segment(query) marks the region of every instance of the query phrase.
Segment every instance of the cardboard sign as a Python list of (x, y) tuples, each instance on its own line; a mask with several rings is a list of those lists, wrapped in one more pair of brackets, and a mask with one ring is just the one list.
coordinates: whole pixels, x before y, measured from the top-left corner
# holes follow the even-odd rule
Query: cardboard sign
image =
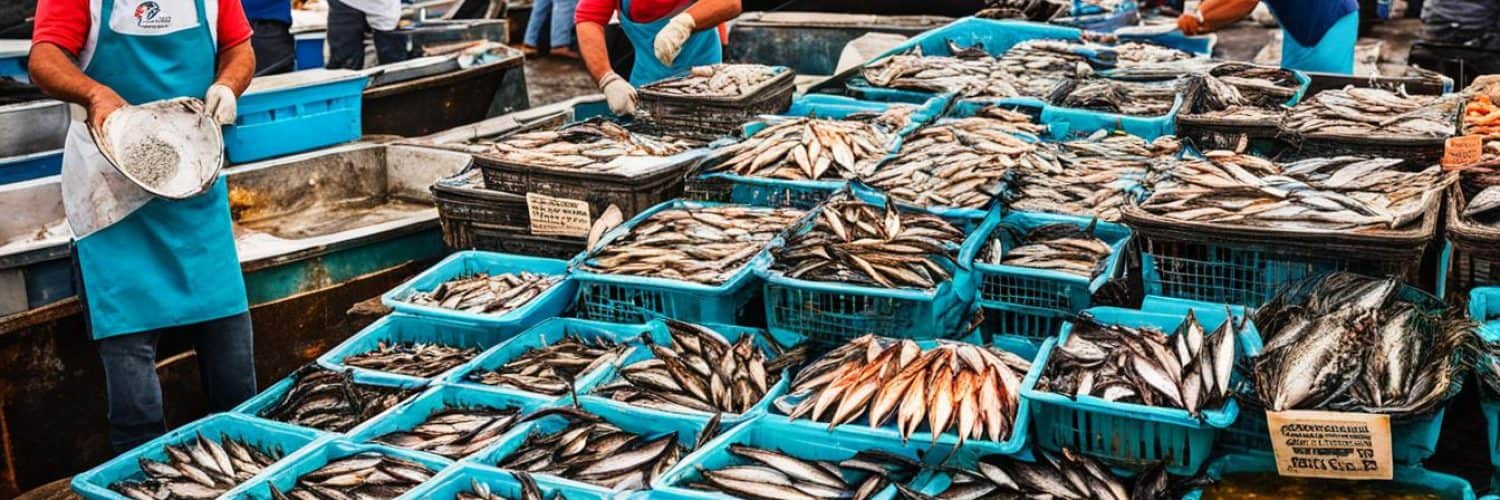
[(1444, 154), (1441, 160), (1441, 165), (1446, 169), (1450, 170), (1479, 162), (1482, 158), (1483, 148), (1482, 137), (1477, 135), (1467, 135), (1446, 139)]
[(526, 196), (532, 234), (544, 236), (566, 236), (583, 237), (588, 235), (591, 224), (590, 207), (586, 201), (572, 199), (551, 197), (534, 193), (527, 193)]
[(1267, 411), (1266, 415), (1279, 475), (1283, 476), (1348, 479), (1388, 480), (1393, 478), (1393, 461), (1389, 417), (1385, 415), (1315, 411), (1296, 411), (1274, 412)]

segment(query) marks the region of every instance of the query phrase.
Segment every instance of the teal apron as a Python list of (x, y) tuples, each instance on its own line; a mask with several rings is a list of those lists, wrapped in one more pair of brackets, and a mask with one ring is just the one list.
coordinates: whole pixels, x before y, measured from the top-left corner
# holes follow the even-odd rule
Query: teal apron
[(630, 0), (621, 0), (619, 20), (621, 28), (634, 47), (634, 65), (629, 80), (632, 85), (636, 87), (688, 72), (695, 66), (717, 64), (722, 61), (722, 49), (717, 28), (701, 30), (691, 35), (670, 67), (657, 60), (654, 50), (655, 37), (670, 21), (675, 14), (669, 15), (650, 23), (637, 23), (630, 19)]
[(1354, 51), (1359, 29), (1359, 14), (1357, 11), (1345, 15), (1333, 24), (1314, 46), (1303, 46), (1289, 33), (1282, 31), (1282, 67), (1296, 70), (1351, 75), (1354, 69)]
[[(183, 201), (154, 198), (113, 222), (79, 235), (76, 250), (92, 335), (98, 339), (208, 321), (248, 311), (244, 283), (235, 249), (227, 198), (227, 184), (222, 177), (204, 194)], [(119, 3), (135, 7), (132, 12), (115, 12), (116, 0), (102, 0), (96, 47), (83, 70), (87, 75), (116, 91), (126, 101), (133, 104), (184, 96), (202, 96), (214, 80), (218, 52), (204, 9), (204, 0), (174, 0), (192, 3), (197, 26), (175, 30), (169, 13), (153, 0), (123, 0)], [(68, 148), (63, 163), (74, 175), (64, 175), (64, 182), (77, 178), (78, 168), (92, 176), (117, 175), (101, 158), (93, 144), (76, 144)], [(123, 23), (139, 33), (120, 33), (113, 28), (116, 23)], [(69, 141), (89, 141), (86, 133), (70, 133)], [(88, 204), (67, 203), (68, 212), (88, 209)], [(76, 181), (67, 189), (99, 189), (98, 185), (79, 186)], [(174, 3), (178, 15), (186, 14), (182, 3)], [(159, 34), (149, 32), (150, 28), (167, 31)]]

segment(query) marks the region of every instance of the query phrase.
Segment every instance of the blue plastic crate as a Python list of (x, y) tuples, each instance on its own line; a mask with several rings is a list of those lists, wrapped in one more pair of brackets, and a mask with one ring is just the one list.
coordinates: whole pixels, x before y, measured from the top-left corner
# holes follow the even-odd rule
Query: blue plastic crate
[[(771, 411), (768, 417), (783, 420), (786, 426), (797, 428), (831, 437), (838, 436), (857, 436), (861, 438), (890, 443), (901, 443), (900, 432), (893, 418), (881, 427), (871, 428), (866, 418), (858, 418), (848, 423), (830, 428), (828, 424), (801, 418), (789, 420), (778, 411)], [(982, 454), (1017, 455), (1029, 453), (1028, 440), (1032, 415), (1029, 402), (1024, 397), (1020, 400), (1010, 436), (1004, 442), (996, 442), (985, 439), (966, 439), (962, 447), (974, 453)], [(994, 341), (991, 345), (1029, 360), (1035, 359), (1039, 351), (1035, 344), (1017, 339), (1001, 338)], [(910, 437), (909, 442), (927, 448), (934, 442), (930, 428), (924, 421)], [(957, 433), (952, 429), (935, 439), (938, 447), (952, 448), (958, 445)], [(783, 397), (776, 406), (785, 407), (794, 405), (803, 399), (804, 395), (793, 394)], [(924, 351), (939, 345), (939, 340), (917, 341)], [(971, 337), (965, 340), (974, 341), (979, 339)]]
[[(595, 273), (578, 267), (591, 257), (587, 252), (576, 257), (572, 264), (573, 276), (578, 283), (577, 316), (586, 319), (624, 323), (643, 323), (659, 317), (666, 317), (694, 323), (736, 324), (744, 308), (752, 302), (759, 289), (754, 269), (769, 262), (769, 243), (722, 284), (711, 285), (653, 277)], [(632, 229), (662, 210), (717, 206), (725, 204), (674, 200), (652, 207), (605, 234), (600, 240), (599, 248), (626, 236)]]
[(0, 184), (7, 184), (41, 178), (59, 174), (62, 160), (62, 150), (51, 150), (0, 159)]
[[(1392, 484), (1416, 486), (1434, 490), (1447, 500), (1472, 500), (1476, 498), (1473, 489), (1467, 481), (1457, 477), (1425, 470), (1415, 466), (1399, 466), (1394, 469)], [(1275, 473), (1277, 470), (1273, 456), (1268, 454), (1235, 454), (1219, 458), (1209, 465), (1205, 473), (1207, 480), (1215, 481), (1231, 474)], [(1202, 490), (1193, 490), (1184, 495), (1183, 500), (1199, 500), (1202, 496)]]
[(394, 313), (376, 321), (318, 358), (317, 363), (334, 370), (352, 369), (357, 372), (379, 373), (394, 378), (421, 381), (442, 379), (448, 372), (437, 374), (430, 377), (420, 377), (344, 365), (344, 358), (377, 350), (382, 343), (390, 344), (416, 342), (432, 343), (453, 347), (478, 349), (475, 358), (484, 351), (512, 337), (515, 333), (477, 326), (468, 323)]
[[(1093, 234), (1108, 244), (1114, 251), (1103, 263), (1103, 270), (1092, 278), (1057, 271), (978, 262), (979, 254), (997, 230), (1005, 224), (1026, 231), (1046, 224), (1065, 223), (1087, 228), (1094, 219), (1065, 215), (1019, 212), (1000, 213), (996, 211), (966, 242), (960, 261), (973, 268), (978, 286), (978, 301), (988, 317), (991, 311), (1005, 313), (1005, 326), (1018, 328), (1013, 330), (1002, 330), (991, 333), (1018, 336), (1036, 341), (1058, 334), (1063, 320), (1069, 315), (1090, 307), (1093, 293), (1111, 279), (1118, 276), (1121, 270), (1120, 262), (1130, 239), (1130, 230), (1121, 224), (1098, 221)], [(1003, 237), (1003, 249), (1014, 248), (1013, 237)]]
[[(264, 418), (261, 413), (274, 407), (291, 389), (295, 381), (295, 372), (231, 410), (232, 412)], [(375, 372), (353, 372), (354, 383), (411, 391), (413, 396), (428, 385), (428, 380), (401, 377)], [(397, 404), (383, 413), (373, 416), (366, 424), (377, 420), (386, 413), (401, 405)], [(349, 432), (357, 431), (360, 427), (356, 425)]]
[[(694, 447), (697, 434), (701, 432), (708, 419), (684, 415), (660, 415), (648, 417), (624, 407), (602, 404), (598, 401), (584, 399), (579, 406), (585, 411), (595, 415), (627, 432), (653, 438), (669, 433), (675, 433), (679, 444), (689, 449)], [(485, 451), (465, 459), (463, 463), (493, 466), (516, 451), (534, 434), (546, 435), (558, 432), (567, 426), (568, 422), (565, 418), (554, 415), (523, 424), (513, 429), (497, 443)], [(546, 477), (553, 484), (573, 490), (608, 496), (613, 493), (610, 489), (580, 481), (538, 473), (532, 475), (537, 478)]]
[[(576, 294), (576, 284), (567, 275), (567, 263), (563, 260), (471, 250), (454, 253), (437, 264), (382, 296), (382, 303), (398, 312), (417, 316), (432, 317), (483, 326), (509, 334), (521, 331), (543, 320), (558, 316), (569, 307)], [(521, 307), (499, 315), (464, 312), (438, 307), (413, 304), (407, 299), (418, 292), (430, 292), (448, 280), (484, 273), (492, 275), (526, 272), (563, 277), (562, 280)]]
[[(1069, 396), (1035, 389), (1053, 350), (1068, 338), (1073, 323), (1066, 323), (1059, 338), (1045, 340), (1024, 384), (1023, 397), (1029, 400), (1037, 443), (1044, 449), (1056, 452), (1069, 448), (1100, 459), (1113, 466), (1131, 469), (1167, 460), (1168, 472), (1183, 475), (1195, 474), (1208, 459), (1220, 430), (1233, 424), (1239, 414), (1239, 405), (1232, 397), (1222, 408), (1201, 410), (1201, 418), (1193, 418), (1186, 410), (1107, 401), (1093, 396)], [(1138, 327), (1154, 327), (1171, 335), (1190, 310), (1208, 331), (1212, 332), (1229, 319), (1229, 310), (1223, 305), (1149, 297), (1139, 311), (1109, 307), (1094, 308), (1085, 311), (1101, 323)], [(1237, 356), (1242, 358), (1259, 349), (1260, 338), (1249, 318), (1244, 318), (1245, 324), (1237, 339)], [(1234, 308), (1235, 317), (1243, 317), (1243, 308)]]
[[(951, 448), (931, 449), (924, 443), (914, 441), (904, 444), (896, 441), (851, 434), (829, 434), (821, 430), (788, 424), (783, 417), (765, 416), (748, 422), (722, 434), (687, 456), (656, 480), (649, 498), (675, 499), (728, 499), (732, 496), (688, 488), (686, 484), (700, 480), (702, 470), (714, 470), (752, 462), (731, 453), (728, 448), (735, 444), (773, 450), (804, 460), (828, 461), (836, 463), (852, 457), (862, 451), (882, 451), (920, 462), (926, 459), (933, 463), (945, 456)], [(876, 499), (895, 498), (895, 487), (889, 486), (871, 498)]]
[[(541, 323), (484, 353), (479, 357), (452, 371), (444, 381), (449, 384), (483, 390), (526, 394), (555, 402), (572, 399), (568, 394), (554, 395), (532, 393), (517, 388), (505, 386), (491, 386), (468, 381), (465, 376), (475, 371), (495, 369), (513, 360), (530, 350), (550, 345), (569, 335), (577, 336), (587, 340), (604, 338), (619, 343), (633, 343), (639, 336), (650, 332), (653, 327), (643, 324), (627, 325), (568, 318), (554, 318)], [(581, 395), (604, 377), (603, 370), (597, 369), (591, 372), (578, 374), (574, 389)]]
[[(308, 445), (326, 439), (327, 435), (316, 431), (233, 413), (222, 413), (209, 416), (173, 430), (72, 478), (71, 488), (86, 499), (122, 499), (126, 497), (107, 489), (110, 484), (123, 480), (139, 480), (145, 477), (140, 468), (139, 459), (168, 461), (164, 447), (195, 440), (200, 433), (207, 439), (217, 441), (226, 436), (266, 452), (275, 452), (286, 458)], [(252, 478), (241, 485), (252, 483), (264, 474)]]
[[(980, 46), (991, 55), (999, 56), (1015, 45), (1027, 40), (1046, 39), (1080, 40), (1083, 32), (1076, 28), (1024, 21), (1008, 20), (995, 20), (966, 17), (916, 36), (865, 63), (868, 64), (890, 56), (905, 53), (915, 48), (920, 48), (922, 54), (932, 56), (946, 56), (951, 54), (948, 43), (951, 42), (961, 47)], [(847, 83), (848, 89), (860, 98), (877, 101), (920, 103), (931, 97), (934, 93), (874, 87), (860, 79)]]
[[(602, 368), (585, 398), (596, 400), (604, 404), (619, 406), (644, 416), (686, 414), (704, 418), (713, 417), (711, 413), (696, 411), (675, 412), (637, 406), (615, 401), (606, 396), (593, 394), (599, 386), (617, 380), (619, 369), (633, 364), (655, 358), (651, 350), (642, 346), (617, 364), (608, 365)], [(789, 386), (793, 371), (788, 369), (782, 372), (778, 381), (770, 387), (765, 396), (750, 410), (740, 414), (722, 413), (721, 425), (728, 427), (765, 413), (774, 400), (784, 394)], [(747, 334), (753, 336), (755, 343), (767, 357), (767, 361), (775, 359), (775, 353), (765, 331), (753, 328), (710, 324), (705, 326), (719, 333), (732, 344)], [(665, 322), (654, 321), (650, 324), (652, 341), (659, 345), (668, 346), (673, 343)], [(775, 343), (785, 349), (791, 349), (806, 340), (799, 336), (774, 338)]]
[[(442, 384), (431, 388), (422, 394), (394, 408), (377, 419), (352, 431), (348, 439), (355, 442), (367, 442), (390, 433), (410, 430), (426, 421), (433, 413), (450, 408), (486, 408), (500, 410), (515, 409), (524, 415), (547, 405), (550, 400), (522, 393), (506, 393), (476, 390), (463, 386)], [(440, 455), (416, 450), (410, 450), (436, 460), (452, 460)]]
[(324, 56), (324, 45), (326, 37), (326, 32), (313, 32), (299, 33), (295, 35), (295, 68), (298, 71), (325, 67)]
[(1050, 105), (1044, 110), (1042, 119), (1043, 123), (1066, 122), (1070, 124), (1073, 130), (1119, 130), (1145, 138), (1152, 138), (1174, 134), (1176, 117), (1183, 104), (1182, 94), (1175, 95), (1173, 105), (1166, 114), (1155, 116), (1138, 116)]
[[(238, 104), (238, 116), (234, 125), (225, 127), (223, 135), (228, 162), (238, 164), (316, 149), (358, 139), (362, 135), (361, 118), (362, 93), (368, 79), (362, 74), (353, 71), (333, 73), (330, 77), (313, 79), (308, 83), (264, 90), (251, 89), (242, 96)], [(295, 78), (307, 72), (296, 72), (284, 76)]]
[[(475, 482), (486, 485), (492, 493), (503, 498), (522, 498), (522, 484), (511, 472), (480, 465), (461, 463), (445, 470), (430, 481), (407, 493), (404, 497), (439, 500), (455, 500), (460, 493), (471, 492)], [(589, 490), (580, 490), (569, 487), (552, 478), (540, 475), (531, 476), (546, 499), (556, 495), (569, 500), (607, 500), (614, 497)]]
[(1481, 398), (1480, 404), (1483, 415), (1485, 419), (1487, 432), (1487, 448), (1492, 466), (1496, 467), (1500, 467), (1500, 443), (1497, 443), (1497, 435), (1500, 435), (1500, 401), (1496, 401), (1489, 397)]
[[(235, 498), (259, 500), (272, 500), (271, 486), (284, 493), (293, 489), (301, 476), (315, 471), (333, 461), (366, 452), (375, 452), (395, 458), (414, 462), (430, 469), (435, 476), (454, 463), (446, 460), (435, 460), (429, 455), (380, 444), (360, 444), (341, 439), (332, 439), (323, 442), (316, 446), (310, 447), (283, 461), (264, 473), (261, 478), (241, 486)], [(412, 498), (409, 494), (415, 487), (400, 498)]]
[[(1481, 325), (1475, 330), (1483, 343), (1490, 344), (1500, 342), (1500, 287), (1481, 287), (1470, 290), (1468, 306), (1469, 317)], [(1500, 400), (1495, 399), (1500, 395), (1492, 394), (1482, 381), (1479, 385), (1481, 408), (1486, 421), (1488, 449), (1492, 465), (1500, 469)], [(1489, 364), (1487, 360), (1481, 360), (1475, 363), (1476, 377), (1491, 376), (1486, 373)]]
[(1119, 2), (1116, 9), (1112, 11), (1106, 11), (1095, 5), (1075, 1), (1070, 16), (1054, 19), (1050, 22), (1061, 25), (1073, 27), (1089, 31), (1111, 33), (1120, 28), (1135, 25), (1140, 21), (1140, 15), (1137, 3), (1133, 0), (1126, 0)]

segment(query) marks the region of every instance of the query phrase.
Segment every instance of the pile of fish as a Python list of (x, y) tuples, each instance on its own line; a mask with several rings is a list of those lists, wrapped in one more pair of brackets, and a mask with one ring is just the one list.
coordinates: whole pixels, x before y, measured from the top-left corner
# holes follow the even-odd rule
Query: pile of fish
[(1444, 406), (1465, 374), (1462, 369), (1478, 345), (1473, 322), (1436, 313), (1430, 307), (1441, 309), (1439, 300), (1429, 297), (1431, 304), (1417, 304), (1402, 295), (1400, 283), (1394, 278), (1379, 279), (1348, 273), (1333, 273), (1289, 286), (1256, 312), (1255, 321), (1265, 339), (1263, 350), (1251, 360), (1256, 398), (1268, 411), (1321, 410), (1387, 414), (1397, 416), (1426, 414)]
[(337, 372), (310, 365), (293, 374), (295, 381), (286, 394), (275, 404), (259, 413), (260, 417), (331, 432), (344, 432), (394, 406), (410, 396), (412, 392), (396, 388), (354, 383), (351, 372)]
[[(925, 207), (952, 207), (985, 209), (1002, 190), (1002, 180), (1012, 168), (1055, 169), (1037, 144), (1020, 138), (1010, 131), (1035, 132), (1045, 131), (1044, 127), (1022, 120), (1023, 114), (991, 108), (991, 113), (964, 118), (943, 121), (917, 130), (903, 144), (897, 154), (863, 181), (902, 202)], [(1009, 114), (1009, 118), (996, 118), (1000, 112)]]
[(168, 445), (163, 448), (168, 460), (160, 461), (142, 457), (137, 461), (146, 478), (122, 480), (109, 485), (109, 489), (133, 500), (154, 500), (167, 498), (188, 499), (201, 499), (216, 498), (270, 466), (283, 456), (282, 450), (276, 449), (263, 451), (222, 434), (218, 442), (207, 439), (200, 433), (195, 438), (175, 445)]
[(1088, 395), (1110, 401), (1183, 409), (1196, 417), (1202, 410), (1220, 408), (1231, 395), (1230, 379), (1234, 369), (1238, 328), (1233, 319), (1227, 320), (1210, 334), (1190, 311), (1171, 336), (1154, 328), (1138, 328), (1100, 323), (1085, 315), (1072, 322), (1073, 327), (1067, 338), (1054, 349), (1037, 384), (1038, 390), (1076, 397)]
[[(1027, 230), (1008, 223), (1002, 223), (997, 227), (980, 253), (981, 262), (993, 264), (1052, 270), (1089, 278), (1093, 277), (1103, 271), (1105, 261), (1113, 252), (1107, 243), (1093, 235), (1094, 224), (1084, 227), (1066, 223), (1045, 224)], [(1006, 242), (1016, 242), (1013, 246), (1006, 248)]]
[(1467, 203), (1464, 207), (1461, 215), (1466, 222), (1494, 228), (1500, 228), (1500, 165), (1493, 164), (1472, 165), (1460, 171), (1460, 185)]
[(861, 121), (796, 118), (769, 125), (745, 140), (715, 151), (705, 162), (709, 172), (726, 171), (743, 176), (798, 180), (849, 179), (870, 175), (896, 137), (892, 129)]
[(420, 292), (414, 294), (407, 300), (414, 304), (484, 314), (501, 315), (521, 307), (560, 281), (561, 277), (524, 271), (519, 273), (506, 273), (494, 275), (483, 273), (457, 278), (444, 282), (430, 292)]
[(806, 230), (789, 237), (785, 245), (772, 250), (774, 259), (771, 269), (794, 279), (841, 282), (865, 286), (930, 289), (950, 278), (952, 266), (956, 266), (957, 250), (964, 238), (963, 232), (935, 215), (901, 211), (888, 201), (884, 208), (840, 196), (825, 205)]
[[(853, 422), (864, 414), (871, 428), (878, 428), (893, 419), (904, 443), (925, 423), (935, 445), (941, 434), (954, 430), (960, 445), (967, 439), (1007, 440), (1011, 436), (1020, 400), (1021, 380), (1030, 367), (1029, 361), (1000, 350), (963, 343), (943, 342), (925, 351), (913, 341), (863, 336), (829, 352), (803, 369), (793, 381), (789, 398), (778, 402), (778, 408), (792, 419), (802, 418), (829, 423), (829, 428)], [(785, 408), (797, 397), (803, 398), (790, 408)]]
[(1089, 216), (1112, 222), (1120, 220), (1121, 210), (1135, 195), (1129, 190), (1146, 181), (1157, 159), (1175, 156), (1180, 149), (1180, 143), (1175, 137), (1165, 136), (1149, 142), (1136, 135), (1097, 133), (1090, 138), (1059, 143), (1044, 143), (1044, 153), (1053, 154), (1055, 162), (1035, 162), (1012, 169), (1007, 177), (1006, 204), (1014, 210)]
[(511, 498), (493, 491), (487, 484), (471, 478), (470, 490), (462, 491), (455, 495), (456, 500), (547, 500), (564, 498), (560, 492), (554, 491), (551, 496), (543, 494), (540, 487), (529, 474), (522, 472), (510, 472), (520, 485), (520, 494), (518, 498)]
[(1277, 123), (1285, 107), (1279, 104), (1265, 105), (1245, 96), (1238, 88), (1216, 77), (1209, 75), (1188, 79), (1184, 93), (1188, 100), (1181, 114), (1185, 116), (1223, 120), (1236, 120), (1258, 125)]
[(898, 486), (899, 498), (915, 500), (919, 499), (1044, 498), (1063, 500), (1146, 500), (1182, 497), (1186, 484), (1171, 479), (1162, 466), (1151, 467), (1137, 476), (1132, 487), (1113, 474), (1108, 466), (1088, 456), (1064, 448), (1062, 456), (1037, 451), (1037, 462), (1028, 462), (1001, 455), (991, 455), (980, 458), (974, 467), (963, 469), (945, 469), (950, 475), (951, 483), (944, 491), (928, 496)]
[(931, 56), (922, 54), (919, 47), (909, 53), (892, 55), (869, 64), (861, 69), (861, 76), (872, 85), (877, 87), (931, 92), (952, 93), (969, 98), (1005, 98), (1021, 95), (1016, 86), (1014, 74), (997, 59), (980, 48), (961, 48), (949, 41), (950, 56)]
[(1301, 135), (1332, 134), (1369, 137), (1430, 138), (1443, 138), (1454, 134), (1454, 120), (1460, 100), (1454, 96), (1435, 96), (1407, 95), (1402, 88), (1396, 91), (1348, 86), (1342, 89), (1325, 90), (1303, 100), (1285, 115), (1281, 128)]
[(479, 369), (465, 375), (465, 380), (476, 383), (495, 386), (508, 386), (531, 392), (552, 395), (561, 395), (569, 392), (573, 382), (579, 376), (602, 366), (613, 363), (627, 355), (629, 347), (603, 337), (587, 339), (574, 335), (568, 335), (558, 341), (546, 346), (530, 349), (494, 370)]
[(1038, 39), (1023, 41), (1013, 46), (999, 57), (999, 63), (1017, 91), (1015, 95), (1031, 97), (1045, 97), (1050, 95), (1058, 85), (1071, 79), (1094, 75), (1094, 70), (1085, 54), (1091, 51), (1082, 44), (1068, 40)]
[(754, 343), (755, 335), (745, 334), (732, 344), (719, 333), (707, 327), (666, 319), (671, 345), (656, 344), (648, 334), (641, 337), (655, 356), (620, 368), (617, 379), (595, 389), (596, 394), (634, 405), (668, 411), (742, 414), (753, 408), (780, 379), (783, 369), (802, 363), (806, 349), (793, 349), (769, 361), (765, 352)]
[(814, 461), (798, 458), (784, 450), (762, 448), (731, 443), (727, 450), (743, 463), (712, 469), (700, 469), (700, 480), (686, 485), (694, 489), (717, 492), (737, 498), (788, 500), (812, 500), (823, 498), (869, 499), (893, 482), (904, 483), (911, 480), (922, 467), (913, 460), (888, 453), (872, 450), (861, 451), (842, 461)]
[(780, 73), (779, 68), (755, 64), (719, 64), (715, 65), (693, 67), (687, 76), (644, 85), (643, 90), (647, 90), (693, 97), (730, 97), (746, 95)]
[(985, 0), (983, 8), (973, 15), (977, 17), (987, 19), (1010, 19), (1046, 22), (1056, 17), (1066, 16), (1072, 7), (1071, 2), (1062, 0)]
[(528, 132), (511, 135), (489, 144), (492, 153), (501, 159), (513, 163), (544, 167), (584, 170), (606, 173), (628, 172), (641, 166), (628, 162), (612, 162), (618, 157), (664, 157), (679, 154), (695, 147), (692, 143), (673, 137), (655, 137), (633, 132), (618, 124), (603, 120), (589, 120), (554, 130)]
[(471, 360), (480, 353), (480, 349), (450, 346), (436, 343), (416, 342), (392, 342), (381, 341), (375, 350), (345, 357), (341, 362), (343, 365), (423, 378), (436, 376)]
[(1160, 116), (1169, 113), (1176, 102), (1177, 92), (1175, 84), (1168, 82), (1139, 82), (1114, 80), (1098, 77), (1077, 79), (1058, 87), (1053, 96), (1052, 101), (1063, 107), (1103, 111), (1111, 113), (1139, 116)]
[(776, 209), (731, 205), (717, 206), (693, 206), (660, 210), (631, 229), (629, 233), (615, 239), (592, 251), (579, 268), (595, 273), (632, 275), (686, 281), (710, 285), (722, 283), (732, 277), (778, 235), (803, 216), (804, 212), (793, 209)]
[(1420, 171), (1409, 171), (1399, 159), (1357, 157), (1353, 156), (1309, 158), (1282, 165), (1262, 158), (1225, 151), (1204, 152), (1205, 159), (1184, 159), (1162, 163), (1159, 175), (1154, 176), (1148, 198), (1139, 205), (1144, 211), (1178, 220), (1276, 228), (1286, 230), (1337, 231), (1364, 231), (1399, 228), (1422, 219), (1433, 196), (1438, 196), (1451, 179), (1435, 165)]
[(607, 488), (642, 489), (673, 465), (688, 451), (679, 444), (677, 434), (641, 435), (625, 431), (590, 413), (571, 407), (558, 407), (542, 410), (527, 416), (525, 420), (534, 420), (550, 416), (558, 416), (568, 420), (566, 427), (550, 433), (532, 432), (521, 446), (495, 464), (502, 469), (547, 474), (594, 484)]
[(392, 432), (377, 437), (371, 440), (403, 448), (429, 452), (455, 460), (475, 453), (498, 439), (515, 424), (520, 412), (514, 408), (498, 409), (482, 408), (445, 408), (431, 414), (422, 422), (409, 430)]
[(286, 493), (279, 492), (274, 485), (269, 487), (274, 500), (365, 499), (394, 499), (431, 478), (437, 473), (422, 464), (376, 452), (365, 452), (333, 461), (320, 468), (299, 477), (294, 488)]
[(1208, 76), (1234, 88), (1242, 97), (1259, 106), (1272, 107), (1281, 107), (1296, 94), (1300, 86), (1293, 71), (1278, 67), (1257, 65), (1237, 62), (1226, 62), (1215, 65), (1208, 72)]

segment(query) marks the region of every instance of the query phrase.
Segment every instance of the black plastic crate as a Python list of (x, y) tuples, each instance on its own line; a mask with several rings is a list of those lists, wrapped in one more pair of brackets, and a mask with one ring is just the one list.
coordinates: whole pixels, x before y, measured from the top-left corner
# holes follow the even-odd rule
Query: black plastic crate
[(686, 96), (652, 90), (650, 85), (641, 87), (639, 94), (642, 108), (656, 125), (686, 137), (709, 140), (735, 133), (742, 124), (756, 119), (759, 115), (783, 113), (789, 108), (795, 91), (795, 71), (782, 67), (780, 72), (746, 95), (734, 97), (705, 96), (701, 97)]
[(440, 218), (444, 242), (450, 248), (456, 250), (479, 250), (562, 259), (574, 258), (586, 248), (586, 240), (582, 238), (557, 237), (530, 235), (528, 227), (517, 227), (490, 225), (467, 221)]

